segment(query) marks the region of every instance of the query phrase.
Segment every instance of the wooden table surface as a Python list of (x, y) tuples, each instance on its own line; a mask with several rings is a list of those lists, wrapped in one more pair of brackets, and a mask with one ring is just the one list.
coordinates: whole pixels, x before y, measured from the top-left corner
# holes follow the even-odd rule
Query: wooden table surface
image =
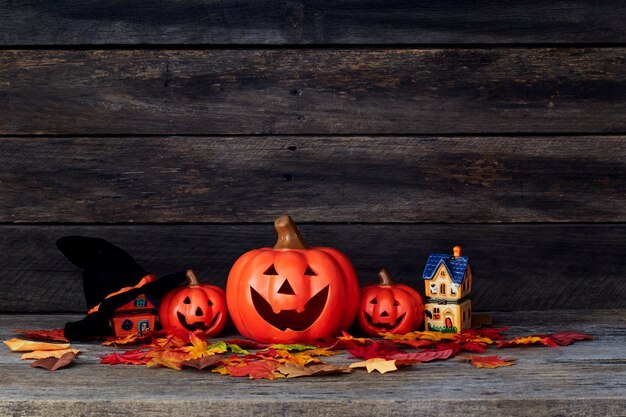
[[(538, 347), (500, 349), (491, 348), (485, 353), (517, 358), (515, 365), (496, 369), (477, 369), (457, 359), (421, 364), (383, 375), (368, 374), (362, 369), (346, 375), (268, 381), (228, 377), (206, 371), (158, 369), (139, 366), (100, 365), (98, 355), (115, 350), (95, 343), (76, 343), (72, 345), (82, 351), (74, 365), (56, 372), (34, 369), (5, 347), (0, 350), (0, 415), (23, 416), (135, 415), (150, 416), (175, 415), (229, 415), (266, 416), (285, 415), (314, 416), (357, 415), (393, 415), (452, 416), (456, 414), (495, 416), (626, 416), (626, 310), (567, 310), (493, 313), (494, 326), (512, 326), (506, 336), (537, 334), (561, 331), (574, 331), (592, 334), (596, 339), (558, 348)], [(0, 319), (0, 336), (3, 341), (15, 336), (13, 328), (54, 329), (78, 317), (74, 315), (2, 315)], [(349, 363), (348, 355), (343, 354), (330, 359), (335, 363)]]

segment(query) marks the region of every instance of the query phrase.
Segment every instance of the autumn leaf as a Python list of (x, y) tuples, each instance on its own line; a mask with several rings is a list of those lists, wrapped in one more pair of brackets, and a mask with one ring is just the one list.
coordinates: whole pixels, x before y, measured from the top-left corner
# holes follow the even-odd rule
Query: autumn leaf
[(18, 329), (14, 332), (22, 334), (26, 338), (38, 340), (43, 340), (65, 342), (70, 342), (64, 335), (64, 329), (48, 330), (28, 330)]
[(552, 347), (557, 347), (558, 345), (548, 337), (530, 336), (524, 337), (516, 337), (516, 339), (502, 342), (498, 342), (498, 348), (509, 347), (513, 347), (523, 345), (541, 344)]
[(317, 346), (301, 344), (273, 344), (268, 347), (278, 350), (297, 351), (311, 350), (317, 348)]
[(132, 350), (121, 353), (113, 353), (106, 355), (101, 355), (101, 364), (108, 364), (112, 365), (121, 364), (127, 364), (138, 365), (147, 364), (151, 359), (146, 357), (148, 352), (141, 349), (135, 349), (137, 350)]
[(31, 363), (31, 367), (38, 367), (46, 369), (51, 371), (55, 371), (70, 364), (74, 359), (76, 355), (72, 352), (67, 352), (59, 358), (48, 358), (37, 360)]
[(146, 354), (146, 357), (151, 359), (146, 365), (149, 367), (161, 366), (170, 368), (176, 370), (181, 370), (182, 368), (181, 362), (187, 359), (187, 355), (185, 352), (181, 352), (165, 349), (167, 350), (155, 351), (151, 351)]
[(8, 346), (10, 350), (15, 352), (34, 351), (55, 350), (66, 349), (70, 347), (70, 343), (56, 344), (49, 343), (43, 342), (36, 342), (14, 338), (3, 342), (4, 344)]
[[(221, 352), (209, 351), (209, 346), (206, 341), (192, 333), (189, 336), (190, 342), (192, 346), (186, 346), (182, 347), (183, 351), (187, 352), (186, 360), (190, 360), (197, 359), (207, 356), (211, 356), (217, 353), (221, 353)], [(226, 344), (224, 342), (224, 350), (221, 351), (223, 352), (227, 350), (225, 348)]]
[(192, 335), (195, 336), (193, 333), (190, 333), (185, 335), (187, 339), (184, 338), (179, 335), (175, 334), (167, 334), (163, 337), (152, 338), (152, 343), (148, 346), (156, 350), (163, 349), (168, 349), (186, 346), (190, 341)]
[(403, 340), (399, 339), (401, 340), (391, 340), (392, 343), (402, 345), (410, 346), (416, 348), (420, 348), (425, 347), (432, 346), (435, 342), (428, 340), (411, 339)]
[(201, 370), (212, 366), (217, 364), (221, 362), (224, 357), (223, 355), (215, 355), (211, 356), (207, 356), (197, 359), (187, 360), (180, 362), (180, 365), (189, 367), (193, 367)]
[(486, 345), (482, 343), (472, 342), (468, 342), (464, 343), (460, 343), (459, 345), (461, 350), (473, 352), (483, 353), (486, 349)]
[(588, 340), (592, 340), (594, 336), (580, 333), (568, 332), (559, 332), (561, 333), (547, 334), (549, 335), (539, 336), (540, 337), (546, 337), (548, 338), (557, 344), (561, 346), (566, 346), (571, 344), (575, 341)]
[(144, 334), (140, 335), (136, 333), (135, 334), (131, 334), (124, 337), (118, 338), (108, 338), (106, 342), (101, 343), (106, 346), (113, 346), (133, 344), (142, 343), (146, 341), (153, 340), (152, 336), (148, 334)]
[(459, 356), (457, 357), (467, 361), (477, 368), (495, 368), (505, 366), (510, 366), (515, 364), (515, 358), (502, 358), (499, 356), (477, 356), (471, 355), (469, 356)]
[(454, 349), (449, 349), (445, 350), (440, 350), (436, 351), (432, 350), (426, 350), (421, 352), (415, 353), (398, 353), (390, 355), (385, 358), (389, 360), (394, 360), (401, 361), (405, 364), (409, 364), (411, 362), (415, 363), (424, 362), (428, 362), (436, 360), (444, 360), (449, 358), (454, 355)]
[(275, 359), (280, 363), (291, 362), (303, 366), (311, 362), (319, 362), (319, 360), (313, 357), (302, 352), (298, 352), (292, 353), (287, 350), (276, 349), (272, 348), (267, 349), (247, 356), (246, 358), (255, 357), (263, 359)]
[(402, 352), (396, 348), (393, 344), (384, 344), (378, 341), (374, 341), (374, 342), (368, 345), (362, 346), (357, 346), (352, 349), (346, 350), (355, 358), (360, 358), (368, 360), (374, 358), (385, 358), (393, 354)]
[(326, 364), (303, 366), (288, 362), (277, 368), (277, 371), (289, 378), (312, 376), (318, 376), (342, 373), (351, 373), (352, 369), (347, 366)]
[(361, 362), (356, 362), (349, 365), (350, 368), (356, 368), (365, 367), (370, 374), (373, 371), (377, 371), (382, 374), (387, 372), (396, 371), (397, 369), (395, 360), (388, 360), (380, 358), (374, 358)]
[(74, 349), (68, 348), (69, 349), (51, 350), (39, 350), (26, 353), (21, 356), (21, 360), (39, 359), (52, 358), (59, 358), (70, 351), (72, 353), (77, 356), (80, 351), (78, 349)]
[(251, 340), (245, 339), (229, 339), (225, 341), (228, 345), (237, 345), (242, 348), (262, 349), (268, 347), (268, 345), (256, 342)]
[(311, 356), (322, 356), (329, 357), (334, 356), (340, 354), (340, 352), (338, 352), (332, 349), (332, 346), (328, 347), (319, 347), (314, 349), (302, 351), (301, 354)]
[(247, 354), (251, 353), (247, 350), (243, 349), (240, 345), (232, 343), (229, 343), (225, 342), (228, 350), (236, 354)]
[(358, 343), (363, 344), (371, 343), (374, 340), (367, 338), (356, 338), (344, 331), (342, 331), (342, 336), (337, 337), (337, 340), (345, 342), (355, 343), (354, 342)]
[(268, 359), (263, 360), (259, 360), (252, 362), (245, 363), (235, 366), (227, 366), (225, 367), (229, 375), (236, 377), (240, 377), (249, 376), (250, 379), (268, 379), (272, 380), (276, 378), (284, 377), (282, 373), (275, 372), (280, 365), (278, 361)]
[(466, 330), (461, 333), (461, 336), (468, 338), (463, 340), (468, 340), (473, 338), (482, 337), (494, 340), (501, 340), (506, 339), (501, 333), (511, 328), (509, 327), (504, 327), (502, 328), (492, 328), (470, 329)]

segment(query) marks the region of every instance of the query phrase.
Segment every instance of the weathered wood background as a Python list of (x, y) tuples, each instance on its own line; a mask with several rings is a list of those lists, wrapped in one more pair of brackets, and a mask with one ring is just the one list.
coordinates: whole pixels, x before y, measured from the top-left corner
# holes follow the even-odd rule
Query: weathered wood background
[(348, 1), (128, 1), (18, 1), (0, 2), (0, 312), (82, 312), (81, 275), (55, 248), (56, 239), (67, 234), (99, 235), (125, 248), (145, 266), (161, 274), (192, 266), (206, 282), (224, 283), (231, 263), (247, 249), (273, 244), (272, 219), (286, 212), (294, 216), (311, 242), (338, 247), (352, 258), (363, 283), (372, 281), (378, 268), (385, 266), (401, 281), (421, 286), (419, 278), (428, 253), (462, 245), (475, 268), (475, 309), (626, 308), (626, 5), (612, 1)]

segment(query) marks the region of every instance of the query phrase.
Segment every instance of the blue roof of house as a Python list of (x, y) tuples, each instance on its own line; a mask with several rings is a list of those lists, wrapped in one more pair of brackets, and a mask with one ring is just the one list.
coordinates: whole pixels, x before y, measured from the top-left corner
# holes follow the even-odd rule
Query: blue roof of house
[(427, 280), (433, 278), (441, 263), (443, 263), (447, 270), (452, 280), (456, 284), (462, 284), (469, 261), (467, 256), (454, 257), (449, 254), (436, 254), (434, 253), (429, 255), (423, 274), (423, 279)]

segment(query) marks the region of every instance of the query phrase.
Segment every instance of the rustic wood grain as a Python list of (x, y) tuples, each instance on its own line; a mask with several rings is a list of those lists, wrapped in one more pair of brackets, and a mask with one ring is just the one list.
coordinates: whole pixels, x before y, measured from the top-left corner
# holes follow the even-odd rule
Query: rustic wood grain
[(20, 138), (3, 138), (0, 142), (0, 222), (269, 222), (285, 211), (300, 221), (350, 222), (529, 222), (626, 221), (626, 137), (595, 137), (250, 137)]
[[(145, 416), (179, 415), (251, 415), (260, 416), (291, 415), (313, 416), (410, 415), (449, 416), (453, 415), (528, 416), (622, 416), (626, 403), (626, 360), (623, 347), (626, 340), (626, 310), (572, 311), (493, 313), (494, 321), (498, 326), (512, 326), (506, 334), (510, 337), (559, 331), (585, 332), (594, 335), (596, 339), (559, 348), (513, 348), (492, 353), (517, 358), (514, 366), (495, 369), (478, 369), (454, 359), (421, 364), (390, 374), (367, 374), (363, 369), (347, 375), (270, 381), (251, 381), (246, 378), (230, 378), (206, 371), (186, 370), (179, 373), (168, 369), (149, 369), (142, 366), (98, 365), (99, 355), (113, 352), (114, 348), (91, 343), (72, 344), (82, 351), (73, 366), (53, 373), (31, 368), (19, 359), (21, 354), (2, 349), (0, 356), (0, 414), (16, 416), (80, 416), (87, 415), (112, 416), (133, 414)], [(12, 328), (57, 328), (78, 316), (12, 316), (0, 316), (0, 337), (4, 340), (14, 336)], [(341, 364), (351, 363), (346, 353), (327, 360)]]
[(623, 3), (608, 0), (594, 1), (589, 0), (504, 2), (495, 0), (467, 1), (440, 0), (435, 2), (384, 0), (354, 1), (258, 1), (164, 0), (140, 2), (126, 0), (113, 2), (64, 0), (45, 2), (34, 0), (0, 2), (0, 45), (187, 44), (205, 45), (228, 44), (348, 44), (531, 43), (563, 43), (626, 42), (626, 30), (622, 22), (626, 19), (626, 8)]
[(623, 81), (626, 65), (626, 48), (581, 48), (373, 49), (310, 49), (120, 50), (6, 50), (0, 52), (0, 134), (356, 134), (546, 132), (626, 132), (626, 85)]
[[(626, 268), (626, 225), (577, 224), (513, 225), (429, 225), (425, 224), (401, 225), (304, 224), (300, 226), (303, 235), (312, 245), (337, 247), (350, 257), (363, 284), (375, 282), (378, 269), (386, 266), (396, 281), (416, 286), (423, 294), (422, 272), (429, 252), (449, 252), (453, 245), (459, 244), (470, 258), (475, 277), (472, 299), (475, 310), (516, 310), (574, 308), (626, 308), (626, 281), (623, 274)], [(207, 225), (65, 226), (0, 226), (0, 308), (1, 312), (85, 311), (81, 273), (56, 249), (55, 241), (65, 235), (82, 235), (105, 238), (125, 249), (143, 266), (159, 275), (190, 268), (194, 269), (202, 281), (224, 285), (230, 268), (239, 256), (250, 249), (274, 245), (276, 237), (272, 224), (246, 225)]]

